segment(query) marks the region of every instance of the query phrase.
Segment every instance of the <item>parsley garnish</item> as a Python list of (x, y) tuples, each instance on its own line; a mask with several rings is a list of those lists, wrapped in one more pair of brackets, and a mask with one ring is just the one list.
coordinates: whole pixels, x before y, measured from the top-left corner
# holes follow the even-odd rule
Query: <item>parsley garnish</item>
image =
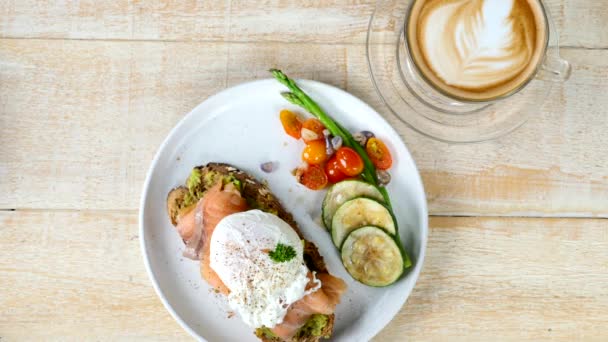
[(278, 243), (274, 251), (269, 251), (269, 256), (273, 261), (278, 262), (284, 262), (288, 261), (292, 259), (296, 256), (296, 252), (293, 247), (279, 243)]

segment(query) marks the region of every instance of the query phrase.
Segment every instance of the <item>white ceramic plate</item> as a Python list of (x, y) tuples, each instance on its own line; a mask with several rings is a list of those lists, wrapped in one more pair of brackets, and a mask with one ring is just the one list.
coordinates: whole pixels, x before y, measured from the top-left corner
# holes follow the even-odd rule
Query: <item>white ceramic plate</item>
[[(427, 207), (421, 179), (410, 154), (398, 135), (380, 115), (360, 100), (337, 88), (313, 81), (298, 81), (299, 85), (336, 120), (352, 131), (369, 130), (374, 132), (386, 142), (393, 154), (392, 181), (388, 187), (395, 211), (402, 239), (415, 264), (408, 274), (392, 286), (384, 288), (367, 287), (353, 280), (345, 271), (328, 233), (319, 223), (320, 205), (324, 191), (311, 191), (296, 183), (290, 171), (299, 164), (303, 143), (285, 134), (278, 118), (280, 109), (287, 108), (303, 113), (301, 109), (287, 103), (279, 94), (286, 89), (275, 80), (269, 79), (243, 84), (223, 91), (201, 103), (174, 128), (159, 149), (149, 169), (142, 193), (140, 212), (140, 241), (147, 270), (156, 291), (166, 308), (185, 330), (198, 339), (212, 341), (257, 341), (252, 329), (243, 324), (237, 316), (228, 319), (229, 309), (220, 296), (213, 293), (200, 276), (198, 263), (182, 257), (183, 243), (168, 219), (165, 207), (166, 196), (170, 189), (183, 184), (193, 167), (210, 162), (224, 162), (232, 164), (263, 180), (267, 180), (272, 191), (294, 216), (306, 238), (313, 241), (319, 248), (331, 273), (344, 279), (349, 287), (336, 311), (336, 322), (333, 337), (334, 341), (367, 341), (379, 332), (402, 307), (414, 286), (423, 263), (427, 239)], [(278, 162), (278, 169), (268, 175), (260, 170), (260, 164), (269, 161)]]

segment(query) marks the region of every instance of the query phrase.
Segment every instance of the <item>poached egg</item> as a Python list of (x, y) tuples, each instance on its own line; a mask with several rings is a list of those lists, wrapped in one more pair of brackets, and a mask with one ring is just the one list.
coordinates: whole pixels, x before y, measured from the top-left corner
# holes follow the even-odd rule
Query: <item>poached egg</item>
[[(210, 265), (230, 291), (228, 298), (229, 306), (238, 313), (244, 322), (254, 328), (265, 326), (271, 328), (282, 322), (290, 305), (308, 294), (320, 288), (320, 281), (313, 276), (314, 288), (306, 289), (309, 279), (307, 275), (309, 271), (303, 260), (303, 242), (289, 224), (275, 215), (258, 210), (250, 210), (229, 215), (219, 222), (212, 235), (210, 249)], [(292, 248), (296, 253), (295, 257), (285, 262), (275, 262), (268, 255), (279, 243)]]

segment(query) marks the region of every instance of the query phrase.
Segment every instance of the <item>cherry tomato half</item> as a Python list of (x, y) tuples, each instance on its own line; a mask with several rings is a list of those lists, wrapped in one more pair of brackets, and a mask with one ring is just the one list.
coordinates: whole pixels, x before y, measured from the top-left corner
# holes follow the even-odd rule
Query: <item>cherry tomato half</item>
[(287, 134), (291, 136), (296, 139), (301, 139), (301, 134), (302, 124), (298, 118), (296, 114), (288, 110), (282, 110), (280, 113), (280, 118), (283, 128)]
[(389, 169), (392, 165), (392, 158), (390, 152), (386, 146), (382, 141), (377, 138), (373, 137), (368, 140), (366, 144), (366, 151), (369, 157), (372, 162), (377, 168), (381, 170), (385, 170)]
[(341, 181), (347, 178), (348, 176), (343, 173), (340, 168), (340, 165), (336, 157), (334, 155), (328, 162), (325, 166), (325, 172), (328, 178), (328, 181), (333, 184)]
[(325, 128), (321, 122), (318, 119), (314, 118), (310, 118), (306, 120), (305, 120), (301, 127), (307, 129), (314, 133), (315, 138), (312, 138), (302, 135), (302, 137), (306, 143), (314, 140), (322, 139), (324, 138), (323, 131)]
[(336, 157), (338, 161), (341, 170), (345, 175), (350, 176), (356, 176), (360, 174), (363, 170), (364, 166), (363, 161), (357, 152), (351, 148), (347, 147), (340, 147), (336, 153)]
[(310, 165), (302, 174), (300, 179), (300, 183), (312, 190), (318, 190), (323, 188), (327, 185), (328, 181), (327, 176), (324, 171), (320, 166), (316, 165)]
[(320, 164), (326, 161), (328, 158), (326, 151), (325, 140), (315, 140), (308, 143), (307, 144), (302, 153), (302, 159), (308, 163), (314, 165)]

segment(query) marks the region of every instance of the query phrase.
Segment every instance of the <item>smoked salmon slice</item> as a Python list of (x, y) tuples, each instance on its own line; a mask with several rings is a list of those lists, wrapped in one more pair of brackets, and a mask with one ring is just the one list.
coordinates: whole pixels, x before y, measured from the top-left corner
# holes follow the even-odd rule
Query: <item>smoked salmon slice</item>
[(182, 216), (178, 217), (178, 222), (176, 229), (186, 244), (186, 248), (184, 255), (191, 258), (200, 260), (200, 271), (203, 278), (212, 286), (222, 293), (227, 294), (230, 292), (213, 269), (210, 266), (210, 246), (211, 236), (218, 223), (225, 217), (231, 214), (247, 210), (247, 204), (244, 198), (242, 198), (239, 191), (230, 183), (224, 186), (219, 182), (210, 188), (200, 200), (194, 208)]
[(322, 289), (325, 293), (329, 301), (329, 306), (330, 304), (334, 310), (335, 306), (340, 303), (341, 296), (347, 290), (347, 286), (345, 282), (341, 279), (333, 276), (327, 273), (318, 273), (317, 278), (322, 282)]
[(308, 320), (313, 314), (324, 314), (328, 315), (334, 313), (336, 306), (340, 301), (341, 295), (345, 292), (347, 287), (344, 281), (327, 273), (319, 273), (315, 275), (321, 282), (321, 288), (305, 296), (291, 305), (284, 318), (282, 323), (271, 329), (274, 334), (281, 338), (286, 340), (291, 338)]

